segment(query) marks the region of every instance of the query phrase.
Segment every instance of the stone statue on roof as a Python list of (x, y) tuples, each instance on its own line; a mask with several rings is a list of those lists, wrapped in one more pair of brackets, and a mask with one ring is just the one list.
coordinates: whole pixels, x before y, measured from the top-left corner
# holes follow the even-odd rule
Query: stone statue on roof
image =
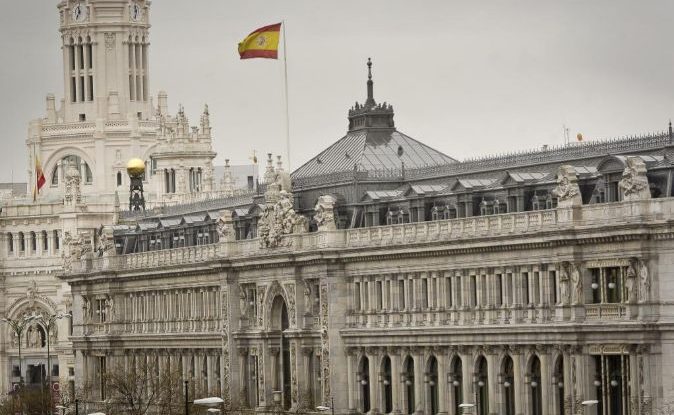
[(553, 193), (558, 199), (558, 207), (562, 208), (567, 207), (580, 206), (582, 203), (576, 172), (573, 166), (569, 165), (563, 165), (559, 167), (557, 177), (557, 187), (553, 189)]
[(321, 195), (318, 199), (314, 209), (315, 212), (314, 217), (319, 231), (328, 230), (335, 230), (336, 228), (334, 209), (336, 199), (330, 195)]
[(618, 184), (623, 196), (623, 200), (629, 201), (632, 200), (639, 200), (650, 199), (651, 197), (648, 180), (646, 173), (647, 171), (645, 163), (640, 157), (632, 156), (628, 156), (626, 160), (626, 167), (622, 175), (622, 178)]

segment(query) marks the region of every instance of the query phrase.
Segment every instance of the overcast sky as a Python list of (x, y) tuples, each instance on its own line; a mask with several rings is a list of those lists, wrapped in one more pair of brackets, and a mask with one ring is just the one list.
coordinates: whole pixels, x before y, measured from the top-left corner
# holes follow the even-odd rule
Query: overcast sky
[[(285, 1), (154, 0), (151, 13), (150, 86), (152, 93), (167, 90), (172, 114), (182, 102), (191, 123), (197, 126), (204, 103), (209, 103), (218, 163), (229, 157), (234, 164), (245, 163), (253, 150), (285, 154), (285, 135), (282, 60), (238, 60), (237, 45), (253, 29), (285, 19), (287, 32), (292, 164), (294, 169), (345, 134), (347, 109), (356, 101), (365, 100), (366, 60), (372, 56), (376, 100), (393, 104), (397, 129), (457, 159), (563, 143), (562, 125), (567, 125), (573, 138), (580, 131), (588, 140), (665, 130), (668, 119), (674, 115), (674, 1), (603, 0), (599, 1), (411, 1), (395, 0)], [(55, 0), (4, 1), (0, 20), (0, 116), (3, 147), (0, 180), (25, 180), (25, 139), (29, 120), (44, 115), (44, 97), (49, 91), (63, 97), (61, 56)]]

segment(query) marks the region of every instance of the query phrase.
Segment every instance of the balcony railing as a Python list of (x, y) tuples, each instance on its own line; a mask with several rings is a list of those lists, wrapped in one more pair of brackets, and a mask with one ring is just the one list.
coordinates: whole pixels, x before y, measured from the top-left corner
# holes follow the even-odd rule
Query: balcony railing
[(549, 234), (576, 228), (604, 228), (608, 225), (627, 225), (648, 223), (672, 217), (674, 213), (674, 198), (589, 205), (576, 209), (566, 208), (444, 220), (363, 228), (285, 235), (277, 248), (262, 248), (259, 239), (243, 240), (207, 245), (139, 253), (78, 261), (73, 268), (74, 273), (107, 270), (136, 270), (203, 262), (222, 257), (228, 258), (262, 256), (290, 252), (307, 252), (325, 249), (342, 249), (370, 247), (375, 248), (384, 246), (389, 247), (439, 242), (476, 240), (504, 236), (514, 236), (541, 233)]

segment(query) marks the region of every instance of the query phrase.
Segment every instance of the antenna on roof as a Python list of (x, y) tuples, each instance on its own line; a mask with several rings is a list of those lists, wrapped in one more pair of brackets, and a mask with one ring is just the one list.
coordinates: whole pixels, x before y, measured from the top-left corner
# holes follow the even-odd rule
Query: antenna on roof
[(668, 128), (669, 140), (671, 144), (673, 140), (673, 135), (672, 122), (670, 118), (669, 123), (669, 130)]

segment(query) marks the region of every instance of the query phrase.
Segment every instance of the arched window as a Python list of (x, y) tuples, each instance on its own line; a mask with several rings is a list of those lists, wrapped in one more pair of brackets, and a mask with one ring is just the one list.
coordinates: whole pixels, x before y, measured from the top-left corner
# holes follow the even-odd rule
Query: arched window
[(25, 237), (23, 232), (19, 232), (19, 251), (21, 252), (25, 252), (26, 247), (25, 242)]
[(489, 411), (488, 378), (488, 370), (487, 361), (484, 356), (479, 356), (476, 366), (477, 380), (476, 388), (478, 415), (488, 415)]
[(514, 398), (514, 388), (513, 384), (514, 380), (514, 367), (512, 358), (510, 356), (506, 356), (503, 360), (501, 369), (502, 387), (502, 391), (504, 398), (504, 415), (515, 415)]
[(382, 367), (381, 371), (382, 375), (382, 385), (383, 409), (385, 414), (392, 413), (392, 404), (393, 400), (392, 391), (392, 380), (393, 382), (391, 371), (391, 360), (389, 356), (385, 356), (382, 361)]
[(53, 231), (54, 243), (54, 248), (55, 250), (59, 250), (60, 248), (60, 242), (59, 235), (57, 230), (55, 230)]
[(455, 356), (450, 366), (449, 381), (450, 382), (449, 386), (451, 389), (453, 403), (452, 404), (456, 414), (461, 414), (461, 408), (459, 405), (463, 403), (463, 394), (462, 375), (463, 371), (462, 362), (459, 356)]
[(51, 178), (51, 186), (58, 186), (59, 182), (59, 168), (57, 164), (53, 169), (52, 171)]
[(12, 233), (7, 233), (8, 249), (8, 253), (13, 253), (14, 251), (14, 238)]
[(370, 397), (369, 374), (369, 360), (365, 355), (360, 359), (358, 375), (357, 379), (359, 383), (360, 395), (361, 400), (360, 404), (360, 408), (362, 413), (366, 413), (370, 411), (371, 405)]
[(411, 356), (407, 356), (404, 362), (403, 367), (403, 376), (402, 374), (403, 382), (404, 393), (405, 403), (405, 414), (414, 414), (416, 409), (414, 387), (415, 378), (414, 377), (414, 362)]
[(430, 410), (430, 414), (434, 415), (439, 412), (438, 405), (439, 403), (438, 398), (438, 384), (437, 386), (438, 378), (438, 362), (435, 356), (431, 356), (428, 361), (427, 368), (427, 396), (429, 397), (429, 401), (427, 404)]
[(30, 236), (31, 242), (30, 240), (31, 248), (31, 252), (33, 252), (33, 253), (37, 251), (37, 240), (36, 233), (32, 231), (30, 232)]
[(118, 187), (122, 186), (122, 176), (121, 172), (117, 172), (116, 178), (117, 184)]
[(530, 402), (532, 410), (532, 415), (542, 415), (542, 405), (541, 368), (540, 359), (535, 355), (531, 360), (530, 365), (529, 376)]
[(41, 232), (42, 242), (42, 250), (45, 252), (49, 251), (48, 250), (48, 236), (47, 231), (43, 231)]

